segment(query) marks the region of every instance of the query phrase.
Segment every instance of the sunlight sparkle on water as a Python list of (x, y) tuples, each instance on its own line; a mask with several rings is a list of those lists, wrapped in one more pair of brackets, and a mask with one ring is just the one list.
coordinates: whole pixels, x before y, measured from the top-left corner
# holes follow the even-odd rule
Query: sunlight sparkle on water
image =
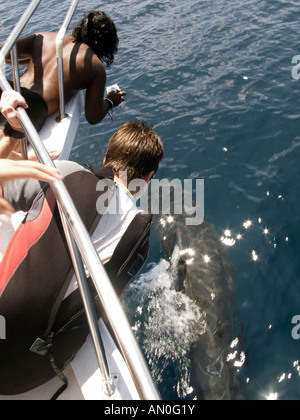
[(221, 237), (221, 241), (225, 246), (232, 247), (236, 244), (236, 240), (232, 238), (232, 234), (230, 230), (228, 229), (227, 228), (224, 232), (224, 236)]
[(207, 255), (205, 255), (204, 258), (205, 263), (208, 264), (210, 261), (210, 257)]
[(249, 229), (252, 225), (252, 223), (249, 219), (247, 222), (246, 220), (243, 224), (244, 228), (247, 229)]
[(279, 395), (277, 394), (279, 393), (271, 393), (265, 397), (266, 399), (266, 400), (270, 401), (274, 401), (278, 400)]

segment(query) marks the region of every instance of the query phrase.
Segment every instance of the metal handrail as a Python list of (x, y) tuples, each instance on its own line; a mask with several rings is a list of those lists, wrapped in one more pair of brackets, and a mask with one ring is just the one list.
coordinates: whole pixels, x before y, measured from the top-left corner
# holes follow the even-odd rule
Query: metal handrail
[[(91, 298), (85, 273), (81, 257), (76, 244), (71, 235), (67, 221), (63, 212), (60, 207), (60, 213), (65, 234), (73, 264), (76, 277), (81, 295), (87, 318), (97, 359), (103, 379), (104, 386), (103, 390), (107, 396), (113, 395), (112, 378), (110, 373), (99, 327), (93, 302)], [(13, 72), (14, 88), (21, 93), (20, 77), (18, 63), (18, 56), (16, 42), (11, 49), (11, 57)], [(29, 5), (31, 12), (26, 11), (26, 19), (22, 18), (18, 25), (25, 27), (31, 17), (30, 13), (35, 11), (37, 6), (36, 1)], [(22, 158), (27, 160), (28, 156), (27, 147), (27, 139), (20, 140)], [(72, 17), (75, 11), (74, 5), (77, 6), (78, 0), (75, 5), (73, 1), (72, 8)], [(71, 16), (69, 11), (68, 16), (68, 22)], [(68, 24), (66, 18), (64, 25)], [(61, 98), (64, 102), (64, 97)]]
[[(61, 209), (60, 209), (64, 230), (73, 263), (75, 273), (86, 314), (98, 363), (103, 379), (104, 391), (107, 396), (112, 396), (114, 392), (113, 388), (112, 379), (101, 335), (94, 305), (90, 292), (85, 272), (80, 253), (71, 233), (65, 217)], [(59, 119), (56, 121), (63, 121), (64, 119), (69, 117), (65, 111), (64, 79), (63, 66), (63, 47), (65, 35), (78, 4), (78, 0), (73, 0), (63, 24), (58, 33), (56, 40), (57, 66), (59, 93)]]
[(18, 23), (15, 27), (2, 47), (0, 53), (0, 68), (1, 70), (3, 66), (6, 58), (12, 49), (17, 40), (23, 31), (28, 22), (38, 6), (40, 4), (41, 0), (32, 0), (32, 1), (24, 13), (21, 17)]
[[(112, 376), (111, 376), (103, 343), (93, 302), (91, 298), (87, 280), (82, 261), (81, 256), (70, 232), (69, 227), (63, 212), (60, 208), (60, 213), (65, 234), (69, 249), (73, 264), (76, 277), (81, 295), (87, 318), (96, 355), (99, 366), (103, 379), (104, 386), (103, 390), (107, 396), (113, 396)], [(11, 56), (13, 71), (14, 89), (21, 93), (20, 77), (18, 63), (18, 55), (16, 43), (11, 52)], [(76, 0), (72, 5), (62, 27), (67, 28), (78, 4), (78, 0)], [(22, 158), (26, 160), (28, 159), (27, 145), (27, 139), (20, 140)], [(60, 93), (63, 92), (63, 83), (60, 87)], [(64, 105), (64, 94), (60, 97)], [(62, 76), (62, 84), (63, 82), (63, 74)]]
[(61, 208), (59, 207), (61, 217), (64, 230), (75, 272), (87, 319), (99, 367), (103, 378), (104, 392), (108, 397), (112, 396), (114, 392), (112, 377), (107, 360), (96, 313), (92, 297), (79, 250), (72, 236), (66, 219)]
[[(128, 367), (140, 398), (147, 400), (159, 400), (160, 398), (140, 348), (132, 331), (129, 323), (114, 289), (88, 233), (87, 229), (83, 223), (65, 186), (63, 181), (57, 180), (50, 185), (52, 189), (65, 217), (72, 235), (90, 274), (109, 322), (114, 332), (125, 361)], [(41, 0), (33, 0), (15, 28), (2, 48), (0, 52), (0, 85), (3, 90), (11, 90), (11, 87), (2, 71), (2, 67), (7, 56), (19, 37), (31, 16), (34, 12)], [(40, 162), (50, 167), (56, 168), (50, 157), (36, 130), (24, 109), (18, 109), (17, 112), (21, 125), (28, 139)]]
[(59, 86), (59, 90), (60, 104), (59, 109), (60, 115), (59, 117), (60, 121), (67, 117), (65, 110), (64, 86), (63, 60), (63, 48), (64, 40), (67, 30), (69, 26), (78, 4), (79, 0), (73, 0), (64, 22), (58, 33), (56, 40), (56, 49), (57, 63), (57, 67)]
[[(2, 46), (0, 53), (0, 66), (1, 72), (6, 59), (6, 58), (11, 51), (13, 51), (12, 56), (12, 64), (16, 70), (17, 66), (17, 51), (15, 47), (15, 43), (23, 31), (28, 22), (41, 2), (41, 0), (32, 0), (30, 4), (27, 8), (24, 13), (21, 17), (18, 23), (13, 30), (6, 41)], [(20, 141), (22, 157), (27, 159), (27, 146), (22, 140)], [(19, 76), (14, 73), (14, 78)]]
[[(97, 317), (86, 276), (84, 267), (80, 253), (71, 233), (65, 215), (60, 207), (60, 212), (63, 226), (71, 257), (81, 296), (85, 310), (95, 352), (98, 363), (103, 379), (103, 389), (105, 394), (110, 397), (114, 394), (112, 379), (101, 335)], [(68, 117), (65, 113), (64, 81), (63, 70), (63, 44), (66, 31), (74, 14), (78, 4), (78, 0), (73, 1), (65, 19), (65, 20), (56, 40), (57, 56), (57, 66), (59, 85), (60, 109), (60, 121)]]
[[(11, 59), (13, 71), (13, 77), (14, 89), (20, 93), (21, 93), (20, 75), (18, 63), (18, 53), (16, 44), (15, 44), (11, 52)], [(23, 139), (20, 139), (21, 155), (23, 160), (28, 160), (28, 154), (27, 141), (24, 137)]]

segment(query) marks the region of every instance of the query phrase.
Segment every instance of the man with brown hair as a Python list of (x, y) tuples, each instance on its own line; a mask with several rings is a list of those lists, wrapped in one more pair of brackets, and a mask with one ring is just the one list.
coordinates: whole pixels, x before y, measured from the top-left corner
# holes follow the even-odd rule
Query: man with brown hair
[[(110, 140), (104, 160), (104, 173), (109, 173), (114, 182), (114, 194), (107, 207), (105, 207), (99, 223), (93, 223), (95, 227), (91, 233), (92, 239), (103, 264), (107, 264), (113, 259), (110, 270), (114, 271), (119, 262), (115, 263), (117, 259), (118, 247), (131, 225), (140, 214), (136, 205), (136, 201), (144, 191), (129, 191), (130, 184), (136, 179), (143, 180), (142, 186), (147, 186), (154, 177), (164, 154), (163, 144), (157, 133), (148, 125), (143, 122), (129, 121), (120, 127)], [(16, 211), (22, 210), (28, 212), (38, 194), (47, 190), (48, 185), (32, 180), (16, 180), (3, 185), (3, 198), (9, 202)], [(84, 168), (74, 162), (56, 162), (56, 164), (61, 176), (71, 178), (77, 174), (88, 172)], [(3, 111), (9, 122), (17, 129), (21, 129), (11, 108), (19, 106), (26, 106), (23, 100), (16, 101), (13, 92), (10, 97), (6, 95), (7, 104), (11, 103), (11, 107), (6, 107), (10, 112)], [(86, 202), (82, 204), (86, 211), (92, 213), (90, 209), (98, 209), (99, 195), (98, 191), (102, 191), (101, 186), (97, 185), (97, 189), (93, 190), (90, 197), (85, 198)], [(77, 185), (75, 189), (70, 191), (72, 198), (80, 202), (80, 195), (85, 194), (90, 185), (86, 184)], [(150, 219), (146, 217), (140, 223), (141, 232), (145, 231), (149, 232)], [(115, 284), (117, 291), (121, 293), (129, 277), (125, 275), (125, 279), (120, 280), (119, 284)], [(131, 282), (145, 262), (143, 258), (142, 264), (138, 264), (130, 277)], [(84, 176), (82, 179), (94, 186), (94, 175), (89, 177)], [(132, 242), (132, 248), (136, 246), (134, 238)], [(129, 255), (131, 250), (129, 246)], [(70, 287), (73, 288), (73, 282)]]
[(130, 182), (135, 179), (145, 179), (149, 183), (157, 171), (159, 166), (160, 161), (163, 155), (163, 147), (160, 139), (150, 126), (142, 122), (134, 121), (129, 121), (119, 128), (110, 140), (105, 157), (105, 166), (111, 166), (115, 168), (116, 173), (126, 171), (128, 180)]
[[(65, 36), (63, 51), (64, 85), (65, 99), (67, 103), (79, 90), (86, 90), (85, 114), (87, 121), (91, 124), (97, 124), (106, 116), (109, 111), (118, 106), (124, 101), (125, 92), (121, 91), (109, 93), (105, 99), (106, 72), (105, 67), (109, 68), (112, 64), (118, 49), (119, 41), (115, 24), (109, 16), (103, 12), (91, 11), (84, 18), (78, 26), (74, 28), (72, 36)], [(28, 106), (27, 112), (38, 132), (48, 117), (59, 110), (59, 95), (56, 54), (56, 41), (57, 33), (44, 32), (36, 33), (17, 42), (19, 61), (28, 68), (21, 78), (22, 94), (26, 99)], [(0, 158), (17, 157), (12, 153), (18, 143), (18, 139), (23, 138), (23, 134), (11, 128), (4, 119), (0, 119), (0, 154)]]

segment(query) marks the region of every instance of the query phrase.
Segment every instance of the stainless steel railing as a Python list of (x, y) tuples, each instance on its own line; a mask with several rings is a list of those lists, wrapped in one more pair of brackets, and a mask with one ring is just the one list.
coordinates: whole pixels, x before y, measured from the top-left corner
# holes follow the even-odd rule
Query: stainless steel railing
[[(80, 253), (71, 233), (65, 216), (60, 206), (61, 217), (65, 234), (73, 264), (75, 273), (86, 314), (97, 359), (98, 363), (103, 379), (103, 387), (104, 393), (108, 396), (112, 396), (114, 392), (112, 377), (109, 367), (103, 343), (93, 302)], [(66, 32), (77, 7), (78, 4), (78, 0), (73, 0), (63, 24), (56, 38), (57, 62), (58, 81), (59, 83), (60, 112), (59, 121), (63, 121), (64, 119), (69, 117), (65, 112), (64, 80), (63, 65), (63, 45)]]
[(58, 116), (60, 121), (67, 117), (65, 110), (64, 86), (63, 58), (63, 46), (66, 33), (69, 26), (78, 4), (79, 0), (73, 0), (64, 22), (57, 36), (56, 41), (57, 68), (59, 85), (60, 102), (59, 111), (60, 115)]
[[(123, 309), (104, 268), (95, 249), (88, 232), (81, 219), (67, 190), (63, 182), (58, 180), (52, 183), (51, 186), (63, 214), (63, 218), (69, 228), (65, 231), (69, 233), (77, 245), (72, 247), (75, 254), (77, 248), (88, 269), (108, 319), (116, 337), (125, 361), (128, 367), (140, 398), (147, 400), (159, 400), (160, 397), (151, 376), (143, 355), (139, 347)], [(0, 52), (0, 85), (3, 90), (10, 90), (11, 88), (2, 70), (6, 57), (14, 46), (16, 42), (41, 0), (33, 0), (3, 46)], [(19, 120), (27, 138), (40, 161), (50, 167), (55, 167), (45, 147), (40, 139), (38, 134), (24, 109), (18, 109)], [(92, 315), (93, 309), (90, 308), (90, 301), (86, 295), (87, 309)], [(97, 338), (97, 332), (90, 331), (93, 335)], [(80, 260), (77, 268), (80, 272)], [(101, 342), (98, 347), (101, 348)]]
[[(66, 218), (60, 206), (59, 207), (60, 213), (66, 238), (68, 245), (81, 295), (93, 341), (94, 347), (100, 370), (102, 374), (104, 387), (103, 386), (104, 393), (108, 396), (112, 396), (114, 392), (113, 390), (112, 377), (110, 372), (100, 331), (96, 316), (96, 314), (90, 293), (86, 276), (80, 253), (79, 254), (78, 248), (72, 237)], [(11, 58), (13, 70), (14, 88), (21, 93), (20, 77), (19, 73), (17, 48), (15, 43), (11, 51)], [(64, 23), (64, 28), (68, 25), (75, 11), (78, 1), (72, 3), (72, 14), (68, 13), (68, 22), (66, 19)], [(21, 142), (22, 157), (27, 159), (27, 140), (25, 139)], [(62, 82), (59, 87), (60, 89), (60, 100), (64, 102), (63, 87), (63, 75), (59, 78)], [(62, 61), (61, 59), (61, 66), (58, 70), (58, 77), (61, 69), (63, 73)], [(62, 44), (61, 46), (61, 58), (62, 56)], [(66, 30), (62, 32), (65, 34)], [(63, 36), (62, 38), (62, 43), (63, 45)], [(63, 110), (65, 107), (63, 103)]]
[[(15, 44), (11, 52), (11, 59), (13, 71), (13, 77), (14, 89), (20, 93), (21, 93), (20, 76), (18, 62), (18, 56), (17, 47)], [(20, 139), (21, 155), (23, 160), (27, 160), (28, 158), (28, 153), (27, 142), (26, 138)]]

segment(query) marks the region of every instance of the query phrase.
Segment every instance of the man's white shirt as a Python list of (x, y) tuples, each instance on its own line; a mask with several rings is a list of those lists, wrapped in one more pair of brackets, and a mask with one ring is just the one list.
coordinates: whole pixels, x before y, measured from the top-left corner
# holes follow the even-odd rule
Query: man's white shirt
[[(133, 220), (139, 211), (132, 196), (130, 194), (125, 187), (118, 185), (117, 184), (115, 193), (91, 238), (93, 243), (102, 262), (104, 264), (110, 261), (119, 242)], [(65, 298), (78, 288), (78, 287), (75, 275), (74, 275), (67, 292)]]

